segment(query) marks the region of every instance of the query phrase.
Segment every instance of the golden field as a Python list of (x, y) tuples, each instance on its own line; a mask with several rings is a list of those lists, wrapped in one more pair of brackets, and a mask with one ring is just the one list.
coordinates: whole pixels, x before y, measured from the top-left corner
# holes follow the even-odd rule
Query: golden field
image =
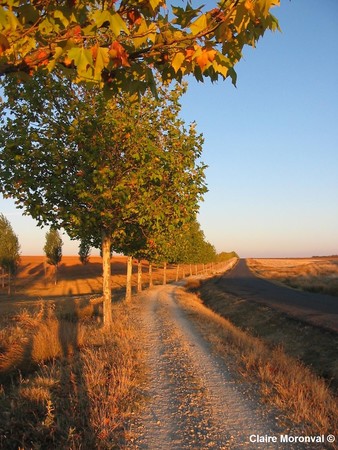
[(290, 287), (307, 291), (327, 294), (332, 295), (338, 295), (338, 257), (326, 258), (272, 259), (249, 259), (248, 264), (251, 270), (259, 276), (278, 282), (282, 283)]
[[(85, 303), (102, 294), (102, 259), (98, 256), (91, 257), (88, 264), (82, 265), (78, 256), (63, 256), (57, 272), (57, 284), (55, 284), (55, 267), (46, 264), (45, 256), (21, 256), (18, 274), (11, 284), (11, 296), (8, 295), (7, 284), (7, 276), (5, 280), (5, 287), (0, 281), (0, 313), (7, 313), (19, 308), (34, 306), (41, 299), (61, 302), (67, 298), (80, 297), (75, 301)], [(127, 263), (127, 256), (113, 256), (111, 260), (112, 282), (113, 300), (121, 300), (125, 294)], [(149, 287), (149, 266), (147, 261), (142, 261), (142, 289)], [(153, 284), (159, 284), (163, 283), (163, 266), (153, 265)], [(168, 265), (166, 273), (167, 283), (176, 279), (176, 266)], [(137, 289), (137, 261), (134, 259), (132, 282), (134, 294)], [(181, 266), (179, 276), (190, 274), (190, 266)], [(198, 265), (197, 270), (202, 272), (203, 266)], [(192, 270), (196, 270), (195, 265)]]

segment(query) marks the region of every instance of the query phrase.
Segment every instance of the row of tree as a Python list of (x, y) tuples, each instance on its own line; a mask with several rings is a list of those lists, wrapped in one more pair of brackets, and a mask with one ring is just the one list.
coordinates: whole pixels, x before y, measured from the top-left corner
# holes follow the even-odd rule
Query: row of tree
[(279, 4), (279, 0), (231, 0), (215, 4), (208, 12), (202, 7), (193, 7), (189, 0), (184, 7), (169, 7), (161, 0), (139, 1), (87, 2), (14, 1), (2, 1), (0, 8), (0, 75), (6, 98), (0, 105), (0, 192), (16, 199), (17, 204), (41, 224), (64, 228), (70, 236), (81, 240), (85, 246), (101, 247), (103, 260), (104, 322), (111, 325), (110, 251), (114, 250), (139, 257), (160, 254), (166, 260), (171, 258), (172, 241), (180, 238), (182, 228), (195, 220), (199, 201), (206, 190), (204, 182), (204, 165), (199, 163), (203, 140), (192, 123), (187, 127), (179, 117), (179, 98), (185, 89), (180, 84), (170, 89), (166, 83), (192, 73), (200, 82), (207, 76), (213, 81), (230, 76), (234, 84), (236, 79), (234, 66), (241, 58), (244, 45), (254, 45), (267, 29), (276, 30), (279, 24), (269, 11), (272, 6)]
[(16, 274), (19, 265), (20, 257), (20, 246), (19, 241), (17, 236), (14, 232), (12, 227), (8, 219), (2, 214), (0, 214), (0, 266), (2, 274), (2, 287), (4, 287), (5, 277), (6, 273), (8, 277), (8, 294), (12, 293), (11, 292), (11, 277)]
[[(167, 263), (172, 264), (176, 264), (176, 280), (179, 276), (180, 265), (190, 265), (190, 275), (192, 275), (192, 265), (213, 263), (216, 262), (220, 263), (237, 256), (235, 252), (216, 254), (215, 248), (211, 244), (205, 240), (204, 234), (197, 221), (193, 221), (176, 235), (174, 240), (170, 242), (166, 242), (167, 249), (166, 253), (159, 254), (158, 249), (152, 253), (153, 258), (149, 262), (149, 285), (152, 286), (152, 265), (160, 263), (163, 264), (163, 283), (166, 283), (166, 269)], [(9, 221), (3, 214), (0, 214), (0, 266), (3, 272), (2, 281), (2, 287), (4, 287), (4, 274), (6, 273), (8, 277), (8, 292), (10, 295), (11, 277), (16, 275), (20, 259), (20, 246), (17, 235), (15, 234)], [(57, 270), (62, 258), (62, 250), (63, 242), (59, 232), (52, 227), (46, 234), (46, 241), (43, 249), (46, 256), (47, 263), (55, 267), (55, 285), (57, 282)], [(79, 258), (83, 265), (89, 263), (90, 246), (81, 242), (79, 246)], [(128, 261), (126, 298), (127, 302), (131, 296), (131, 281), (133, 256), (129, 256)], [(138, 269), (138, 292), (142, 287), (142, 262), (139, 258)], [(151, 252), (147, 251), (148, 257), (151, 257)], [(140, 256), (141, 252), (137, 254)]]
[(6, 97), (0, 108), (2, 131), (0, 138), (1, 191), (7, 196), (13, 196), (18, 206), (22, 208), (42, 225), (65, 229), (71, 238), (79, 239), (84, 258), (90, 247), (100, 248), (103, 260), (103, 288), (106, 323), (110, 323), (111, 284), (110, 259), (112, 251), (153, 262), (195, 263), (215, 260), (215, 248), (207, 243), (196, 219), (198, 204), (206, 190), (204, 179), (205, 165), (198, 161), (201, 155), (203, 139), (197, 132), (194, 122), (187, 127), (179, 117), (180, 109), (179, 99), (186, 89), (183, 85), (172, 88), (158, 84), (158, 99), (149, 92), (139, 103), (132, 102), (129, 97), (121, 95), (109, 100), (97, 89), (88, 89), (63, 80), (54, 74), (47, 77), (38, 71), (27, 83), (18, 83), (9, 78), (4, 85)]

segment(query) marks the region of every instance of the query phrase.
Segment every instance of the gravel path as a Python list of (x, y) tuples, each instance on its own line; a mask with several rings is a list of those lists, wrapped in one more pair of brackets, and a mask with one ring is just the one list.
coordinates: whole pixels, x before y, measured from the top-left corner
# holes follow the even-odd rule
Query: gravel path
[(142, 309), (141, 325), (146, 330), (146, 350), (149, 368), (149, 376), (147, 388), (148, 401), (146, 410), (143, 417), (139, 418), (133, 428), (136, 438), (130, 448), (155, 450), (214, 449), (291, 449), (296, 447), (289, 444), (250, 443), (249, 437), (253, 434), (273, 436), (279, 436), (282, 431), (278, 427), (274, 416), (267, 412), (257, 401), (256, 395), (252, 395), (252, 386), (239, 381), (239, 377), (231, 373), (222, 360), (210, 352), (210, 346), (199, 333), (194, 325), (185, 314), (176, 297), (175, 293), (180, 287), (173, 285), (166, 285), (148, 291), (141, 297)]

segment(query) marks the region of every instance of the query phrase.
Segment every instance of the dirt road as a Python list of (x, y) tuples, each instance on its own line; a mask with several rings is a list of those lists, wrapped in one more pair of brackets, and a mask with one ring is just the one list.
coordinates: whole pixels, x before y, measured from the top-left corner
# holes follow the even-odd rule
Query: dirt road
[[(271, 436), (279, 436), (283, 431), (277, 424), (277, 411), (268, 411), (259, 401), (252, 385), (240, 379), (239, 374), (232, 373), (223, 360), (215, 354), (184, 310), (177, 294), (180, 287), (176, 285), (159, 286), (144, 293), (141, 299), (142, 307), (141, 327), (145, 335), (145, 342), (149, 371), (146, 387), (148, 400), (144, 414), (134, 425), (132, 430), (136, 437), (133, 444), (127, 448), (138, 449), (161, 450), (208, 449), (274, 449), (285, 448), (285, 444), (254, 443), (250, 441), (250, 435)], [(299, 448), (288, 443), (287, 449)]]
[(240, 260), (234, 269), (224, 274), (217, 283), (218, 287), (225, 291), (250, 301), (251, 300), (269, 305), (290, 315), (313, 324), (338, 332), (338, 298), (332, 296), (321, 294), (304, 292), (281, 286), (255, 276), (248, 267), (245, 260)]

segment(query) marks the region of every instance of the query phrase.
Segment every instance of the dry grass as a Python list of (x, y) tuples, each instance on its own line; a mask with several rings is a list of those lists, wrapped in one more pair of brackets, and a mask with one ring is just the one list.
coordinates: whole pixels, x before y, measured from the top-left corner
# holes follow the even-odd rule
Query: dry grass
[(323, 377), (332, 389), (338, 392), (338, 335), (334, 333), (294, 319), (270, 307), (243, 299), (224, 292), (217, 283), (218, 278), (212, 278), (200, 284), (194, 291), (198, 293), (206, 305), (222, 316), (228, 319), (236, 326), (263, 340), (270, 348), (283, 347), (286, 353), (312, 369), (318, 376)]
[[(143, 375), (142, 362), (142, 338), (139, 334), (139, 326), (135, 321), (138, 316), (134, 302), (127, 306), (120, 302), (125, 296), (126, 259), (121, 257), (112, 259), (113, 315), (113, 330), (111, 334), (105, 334), (102, 329), (102, 304), (98, 294), (101, 290), (101, 258), (91, 258), (91, 263), (82, 267), (76, 257), (64, 257), (59, 272), (57, 286), (53, 284), (50, 269), (45, 270), (43, 257), (24, 257), (11, 299), (7, 296), (5, 288), (0, 293), (0, 449), (31, 449), (49, 448), (90, 449), (94, 448), (105, 449), (120, 448), (127, 436), (132, 437), (126, 424), (132, 412), (136, 410), (141, 397), (139, 389)], [(163, 283), (163, 269), (158, 267), (153, 269), (153, 283), (158, 284)], [(143, 263), (143, 289), (149, 284), (147, 263)], [(176, 279), (176, 267), (170, 267), (167, 271), (167, 282)], [(190, 267), (181, 267), (180, 276), (190, 274)], [(133, 285), (135, 294), (137, 282), (136, 268), (134, 263)], [(206, 269), (200, 266), (193, 271)]]
[(118, 448), (124, 441), (127, 431), (126, 424), (132, 409), (136, 409), (140, 396), (138, 388), (142, 376), (141, 363), (142, 355), (135, 324), (131, 318), (132, 305), (128, 308), (122, 304), (113, 304), (114, 327), (110, 334), (104, 333), (98, 322), (94, 304), (92, 310), (86, 307), (86, 314), (73, 305), (69, 311), (60, 311), (54, 306), (50, 306), (47, 310), (43, 307), (33, 314), (25, 310), (6, 321), (6, 327), (1, 330), (2, 346), (0, 360), (0, 431), (0, 449), (28, 448), (64, 448), (75, 449), (94, 448), (107, 449)]
[(260, 276), (266, 278), (282, 283), (294, 288), (312, 292), (318, 292), (338, 296), (338, 258), (312, 258), (310, 259), (252, 259), (248, 260), (248, 264), (251, 269)]
[(292, 421), (300, 426), (304, 432), (315, 434), (338, 434), (337, 424), (338, 408), (337, 399), (327, 385), (325, 381), (294, 357), (287, 355), (281, 346), (272, 347), (261, 339), (237, 327), (227, 319), (221, 316), (203, 305), (202, 301), (194, 294), (187, 294), (182, 291), (180, 299), (190, 316), (194, 319), (205, 336), (212, 344), (214, 349), (225, 356), (227, 364), (232, 363), (235, 369), (239, 370), (242, 376), (255, 380), (259, 380), (262, 394), (267, 401), (283, 410)]

